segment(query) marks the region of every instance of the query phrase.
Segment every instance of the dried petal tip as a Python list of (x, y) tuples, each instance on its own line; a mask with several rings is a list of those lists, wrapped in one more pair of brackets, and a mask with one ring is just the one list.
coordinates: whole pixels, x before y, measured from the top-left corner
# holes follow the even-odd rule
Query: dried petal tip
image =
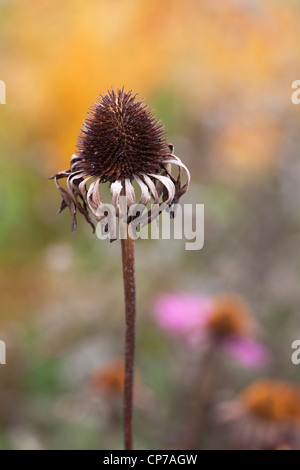
[(161, 171), (163, 162), (170, 154), (170, 150), (167, 145), (163, 127), (143, 100), (137, 100), (136, 95), (132, 96), (131, 90), (127, 93), (118, 89), (116, 93), (112, 90), (105, 94), (100, 96), (90, 109), (79, 136), (77, 145), (81, 161), (77, 169), (92, 177), (99, 178), (103, 181), (115, 182), (117, 180), (134, 179), (134, 175), (141, 176), (145, 174), (156, 174)]

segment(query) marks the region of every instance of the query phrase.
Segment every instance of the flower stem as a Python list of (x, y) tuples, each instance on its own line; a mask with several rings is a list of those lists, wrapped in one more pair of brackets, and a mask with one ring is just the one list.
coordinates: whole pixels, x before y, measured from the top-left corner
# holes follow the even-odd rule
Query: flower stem
[(127, 238), (121, 240), (122, 252), (122, 260), (125, 298), (125, 319), (126, 323), (125, 346), (125, 368), (124, 391), (124, 414), (123, 418), (124, 428), (124, 444), (126, 450), (133, 450), (133, 444), (132, 420), (133, 410), (134, 373), (135, 339), (136, 296), (135, 279), (134, 256), (134, 241), (127, 233)]

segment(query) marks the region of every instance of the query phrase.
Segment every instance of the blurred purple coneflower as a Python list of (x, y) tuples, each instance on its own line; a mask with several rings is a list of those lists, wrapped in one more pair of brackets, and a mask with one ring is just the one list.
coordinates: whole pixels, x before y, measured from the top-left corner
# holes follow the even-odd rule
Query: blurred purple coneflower
[(254, 321), (248, 306), (240, 297), (232, 294), (220, 295), (214, 298), (208, 296), (179, 293), (162, 295), (155, 300), (153, 310), (156, 321), (167, 333), (181, 337), (192, 347), (205, 350), (209, 348), (217, 348), (232, 357), (242, 365), (251, 368), (256, 368), (264, 366), (268, 363), (270, 355), (266, 348), (253, 337)]

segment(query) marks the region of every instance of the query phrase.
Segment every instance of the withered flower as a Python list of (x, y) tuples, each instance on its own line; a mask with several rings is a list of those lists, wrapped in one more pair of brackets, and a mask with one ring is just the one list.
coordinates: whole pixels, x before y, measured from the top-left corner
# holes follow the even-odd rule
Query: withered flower
[[(138, 204), (145, 206), (152, 200), (158, 207), (157, 215), (163, 209), (176, 203), (189, 187), (190, 175), (188, 169), (173, 152), (173, 146), (167, 144), (163, 125), (156, 119), (151, 110), (146, 104), (130, 91), (126, 94), (123, 88), (115, 93), (113, 89), (102, 95), (98, 99), (90, 108), (79, 136), (77, 145), (78, 151), (71, 159), (70, 170), (59, 172), (53, 177), (56, 185), (60, 192), (63, 199), (59, 213), (68, 206), (73, 219), (72, 232), (76, 229), (77, 224), (76, 215), (77, 209), (95, 230), (94, 220), (101, 221), (104, 217), (103, 212), (98, 210), (106, 207), (100, 194), (100, 183), (109, 182), (112, 197), (111, 203), (115, 208), (117, 215), (119, 210), (119, 198), (122, 192), (126, 197), (128, 208), (136, 203), (135, 190), (131, 182), (136, 181), (141, 191), (141, 195)], [(179, 170), (176, 179), (171, 173), (172, 165), (178, 166)], [(144, 223), (150, 222), (153, 218), (150, 212), (143, 217)], [(186, 172), (187, 182), (182, 185), (181, 179), (182, 169)], [(59, 180), (66, 178), (66, 190), (61, 186)]]
[[(100, 194), (100, 184), (108, 181), (112, 197), (111, 203), (116, 215), (125, 222), (126, 235), (121, 237), (123, 274), (125, 298), (125, 317), (126, 321), (125, 342), (124, 393), (124, 435), (125, 447), (128, 451), (133, 448), (132, 416), (133, 408), (136, 304), (134, 258), (134, 238), (130, 233), (129, 223), (134, 216), (127, 211), (135, 208), (136, 198), (133, 182), (135, 181), (140, 189), (140, 199), (138, 203), (139, 223), (145, 225), (158, 216), (160, 212), (176, 203), (187, 190), (190, 182), (189, 170), (173, 152), (173, 146), (167, 144), (163, 127), (143, 100), (139, 101), (131, 92), (125, 93), (124, 88), (116, 93), (112, 90), (98, 98), (89, 111), (78, 139), (78, 152), (72, 156), (70, 169), (56, 174), (53, 178), (62, 198), (60, 212), (68, 206), (73, 220), (72, 231), (77, 228), (76, 214), (78, 210), (95, 230), (94, 220), (104, 223), (110, 209), (104, 203)], [(143, 214), (144, 208), (153, 199), (155, 208)], [(182, 170), (186, 171), (187, 181), (183, 185), (181, 181)], [(171, 173), (173, 165), (179, 168), (176, 179)], [(121, 195), (126, 197), (126, 208), (122, 207)], [(66, 179), (66, 189), (60, 183), (61, 179)], [(111, 240), (116, 238), (113, 233), (109, 228)], [(172, 208), (170, 215), (174, 214)]]

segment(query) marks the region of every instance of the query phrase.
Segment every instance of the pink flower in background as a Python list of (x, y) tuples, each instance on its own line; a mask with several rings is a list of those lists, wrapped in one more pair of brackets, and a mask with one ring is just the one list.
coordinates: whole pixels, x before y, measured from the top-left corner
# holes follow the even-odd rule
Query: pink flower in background
[(212, 300), (208, 297), (197, 295), (179, 294), (169, 294), (163, 295), (157, 298), (154, 304), (153, 312), (157, 322), (167, 333), (184, 336), (189, 337), (195, 330), (199, 331), (203, 328), (212, 309)]
[(266, 366), (270, 360), (270, 354), (266, 347), (262, 344), (254, 339), (245, 337), (239, 338), (233, 338), (228, 339), (223, 342), (222, 347), (225, 352), (234, 359), (242, 365), (249, 368), (257, 368)]
[(184, 293), (168, 294), (159, 296), (154, 303), (153, 310), (154, 317), (161, 328), (169, 334), (182, 337), (190, 347), (201, 349), (213, 348), (217, 347), (245, 367), (254, 368), (264, 367), (269, 361), (270, 355), (266, 348), (252, 337), (253, 322), (252, 313), (246, 303), (238, 296), (231, 294), (223, 295), (213, 298), (202, 295), (192, 295)]

